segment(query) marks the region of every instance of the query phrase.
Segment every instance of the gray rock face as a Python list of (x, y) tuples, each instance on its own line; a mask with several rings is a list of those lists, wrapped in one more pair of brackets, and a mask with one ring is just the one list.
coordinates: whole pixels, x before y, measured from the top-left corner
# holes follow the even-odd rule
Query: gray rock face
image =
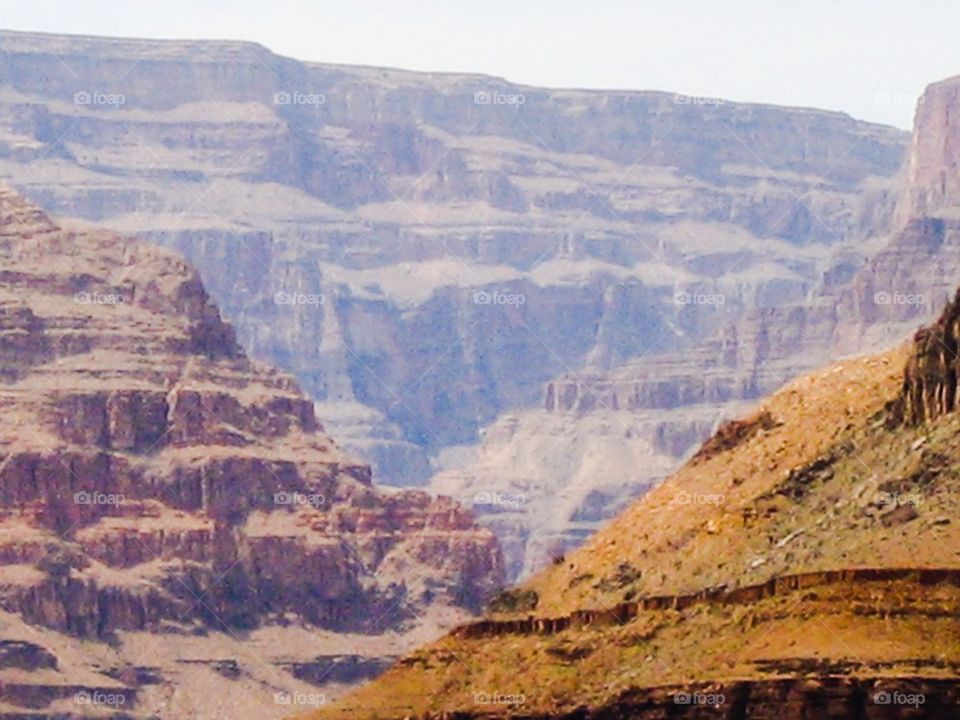
[[(575, 418), (614, 404), (642, 425), (645, 441), (662, 449), (643, 476), (596, 481), (592, 470), (560, 474), (585, 491), (555, 516), (542, 549), (575, 518), (590, 518), (573, 533), (574, 542), (610, 513), (627, 487), (642, 488), (680, 458), (725, 411), (722, 404), (758, 396), (792, 374), (812, 339), (835, 328), (832, 300), (797, 325), (772, 323), (781, 307), (798, 307), (824, 286), (846, 282), (861, 268), (893, 218), (907, 133), (823, 111), (730, 103), (658, 92), (599, 92), (525, 87), (484, 76), (417, 73), (297, 62), (247, 43), (147, 41), (0, 33), (0, 176), (57, 214), (132, 232), (182, 252), (194, 263), (248, 351), (292, 371), (317, 402), (320, 419), (345, 446), (371, 460), (382, 483), (424, 485), (435, 467), (455, 473), (468, 454), (448, 450), (479, 443), (481, 427), (496, 427), (516, 412), (531, 413), (521, 428), (561, 433), (553, 423), (533, 420), (536, 413), (570, 413), (564, 433), (588, 432)], [(583, 394), (577, 374), (600, 377), (613, 370), (616, 390)], [(653, 421), (650, 412), (693, 407), (691, 417)], [(574, 441), (572, 446), (592, 457), (600, 448)], [(513, 567), (532, 567), (518, 555)]]

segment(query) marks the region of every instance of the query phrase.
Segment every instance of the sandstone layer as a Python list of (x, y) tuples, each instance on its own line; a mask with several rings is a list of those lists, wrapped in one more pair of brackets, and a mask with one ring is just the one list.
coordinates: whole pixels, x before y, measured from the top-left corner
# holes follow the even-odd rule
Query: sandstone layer
[[(291, 709), (274, 703), (274, 693), (307, 692), (312, 686), (288, 668), (323, 663), (325, 637), (331, 656), (349, 655), (351, 633), (378, 636), (399, 648), (455, 615), (478, 609), (501, 581), (502, 561), (495, 537), (455, 502), (416, 490), (385, 491), (373, 485), (369, 466), (346, 455), (323, 430), (308, 399), (290, 376), (247, 359), (193, 269), (172, 253), (110, 233), (61, 227), (13, 191), (0, 187), (0, 402), (5, 420), (0, 435), (0, 604), (21, 636), (41, 632), (35, 653), (48, 653), (44, 672), (34, 675), (20, 663), (0, 676), (6, 703), (62, 712), (54, 702), (66, 699), (76, 716), (103, 709), (78, 707), (72, 686), (100, 693), (91, 676), (130, 694), (120, 709), (168, 717), (219, 717), (234, 680), (253, 707), (268, 707), (276, 717)], [(280, 678), (248, 668), (250, 658), (217, 657), (218, 647), (251, 633), (270, 638), (249, 655)], [(175, 667), (191, 663), (214, 668), (206, 683), (178, 686)], [(59, 651), (79, 641), (89, 648), (60, 668)], [(162, 660), (143, 680), (133, 666), (152, 664), (151, 637)], [(378, 658), (368, 642), (354, 638), (358, 657)], [(180, 638), (187, 650), (179, 656), (167, 639)], [(307, 642), (310, 627), (317, 631), (318, 644)], [(323, 687), (324, 671), (314, 673)]]

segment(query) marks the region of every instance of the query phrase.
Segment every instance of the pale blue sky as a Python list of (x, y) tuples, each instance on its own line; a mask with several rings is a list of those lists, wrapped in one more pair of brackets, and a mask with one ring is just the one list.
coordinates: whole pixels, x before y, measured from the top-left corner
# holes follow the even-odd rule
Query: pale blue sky
[(960, 24), (960, 3), (955, 0), (529, 0), (487, 0), (480, 2), (423, 0), (0, 0), (0, 28), (133, 37), (246, 39), (260, 42), (278, 53), (307, 60), (389, 66), (425, 70), (481, 72), (505, 77), (513, 81), (546, 86), (663, 90), (741, 100), (842, 110), (861, 118), (910, 127), (915, 99), (927, 83), (960, 73), (956, 31)]

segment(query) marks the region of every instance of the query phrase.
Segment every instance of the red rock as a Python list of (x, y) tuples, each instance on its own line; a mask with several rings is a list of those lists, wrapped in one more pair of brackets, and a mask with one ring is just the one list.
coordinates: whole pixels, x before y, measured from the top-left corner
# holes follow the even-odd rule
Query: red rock
[(6, 422), (0, 430), (0, 561), (35, 567), (18, 582), (4, 584), (3, 600), (30, 622), (75, 635), (102, 637), (119, 630), (155, 629), (164, 623), (255, 626), (289, 612), (332, 629), (356, 628), (386, 613), (385, 628), (410, 614), (396, 611), (397, 597), (406, 586), (412, 607), (424, 609), (427, 584), (434, 599), (478, 609), (501, 580), (502, 562), (495, 538), (458, 505), (417, 492), (383, 493), (372, 485), (369, 468), (347, 457), (321, 429), (310, 402), (289, 377), (246, 359), (194, 271), (176, 255), (107, 233), (64, 230), (12, 191), (0, 188), (0, 356), (4, 370), (0, 399)]

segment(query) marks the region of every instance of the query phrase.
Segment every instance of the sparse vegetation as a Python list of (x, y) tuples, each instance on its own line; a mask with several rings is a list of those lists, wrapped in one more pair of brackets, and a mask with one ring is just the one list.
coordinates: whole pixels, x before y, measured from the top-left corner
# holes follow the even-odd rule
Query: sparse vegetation
[(536, 609), (539, 603), (539, 597), (537, 592), (532, 590), (520, 588), (513, 588), (501, 592), (492, 600), (489, 606), (489, 611), (493, 613), (509, 613), (528, 612)]
[(588, 572), (586, 573), (582, 573), (573, 578), (570, 582), (568, 587), (572, 588), (582, 583), (593, 579), (596, 576), (592, 573)]
[(602, 592), (608, 592), (621, 589), (638, 581), (642, 575), (641, 571), (629, 563), (621, 563), (616, 569), (613, 575), (598, 582), (595, 587)]

